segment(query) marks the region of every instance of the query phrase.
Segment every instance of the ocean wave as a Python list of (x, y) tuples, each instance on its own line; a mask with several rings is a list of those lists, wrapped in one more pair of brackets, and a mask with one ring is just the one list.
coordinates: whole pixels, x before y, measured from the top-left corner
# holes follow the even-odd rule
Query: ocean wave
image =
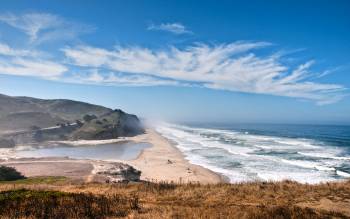
[(293, 165), (305, 168), (321, 170), (322, 171), (333, 171), (337, 170), (333, 167), (329, 167), (324, 165), (320, 165), (320, 163), (318, 162), (307, 161), (295, 160), (288, 160), (282, 159), (281, 158), (282, 162)]
[(300, 154), (305, 156), (314, 157), (329, 159), (342, 160), (350, 160), (350, 157), (336, 156), (331, 156), (336, 152), (331, 153), (327, 153), (313, 152), (297, 152)]
[(350, 174), (338, 169), (339, 166), (347, 165), (346, 163), (350, 158), (344, 155), (340, 156), (343, 152), (341, 148), (328, 146), (323, 143), (312, 139), (300, 138), (289, 138), (281, 136), (272, 136), (252, 134), (246, 131), (226, 130), (206, 128), (195, 128), (181, 125), (163, 124), (155, 129), (165, 137), (175, 142), (177, 147), (184, 153), (186, 158), (191, 162), (227, 176), (231, 182), (239, 182), (261, 180), (271, 180), (275, 181), (287, 179), (310, 183), (316, 183), (350, 177)]

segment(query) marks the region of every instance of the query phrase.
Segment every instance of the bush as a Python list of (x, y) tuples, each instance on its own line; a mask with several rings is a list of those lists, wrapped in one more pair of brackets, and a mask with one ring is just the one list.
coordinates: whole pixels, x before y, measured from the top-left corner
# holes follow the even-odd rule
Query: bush
[(21, 179), (25, 179), (25, 177), (19, 172), (14, 168), (5, 166), (0, 166), (0, 181), (11, 181)]
[(103, 124), (100, 120), (96, 120), (95, 123), (101, 125)]
[(86, 122), (90, 122), (92, 120), (98, 118), (94, 115), (92, 115), (86, 114), (88, 115), (84, 115), (83, 120)]

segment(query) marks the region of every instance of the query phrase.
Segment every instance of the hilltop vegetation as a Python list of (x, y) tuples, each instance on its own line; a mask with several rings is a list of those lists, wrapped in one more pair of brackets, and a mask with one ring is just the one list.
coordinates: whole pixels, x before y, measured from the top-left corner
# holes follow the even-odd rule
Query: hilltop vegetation
[(12, 184), (0, 184), (0, 216), (12, 218), (17, 217), (42, 218), (177, 218), (350, 218), (350, 181), (315, 185), (300, 184), (295, 182), (285, 181), (276, 183), (262, 183), (226, 184), (210, 185), (188, 184), (179, 185), (168, 183), (105, 184), (32, 184), (16, 184), (16, 191)]

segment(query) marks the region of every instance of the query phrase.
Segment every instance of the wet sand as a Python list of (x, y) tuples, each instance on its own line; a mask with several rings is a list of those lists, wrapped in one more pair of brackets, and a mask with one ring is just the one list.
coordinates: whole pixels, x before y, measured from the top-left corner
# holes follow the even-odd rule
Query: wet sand
[(0, 165), (4, 165), (16, 168), (16, 169), (27, 177), (56, 176), (64, 176), (76, 181), (85, 182), (89, 181), (92, 176), (90, 176), (94, 168), (93, 163), (87, 160), (77, 160), (66, 158), (22, 158), (20, 159), (10, 159), (6, 161), (0, 163)]

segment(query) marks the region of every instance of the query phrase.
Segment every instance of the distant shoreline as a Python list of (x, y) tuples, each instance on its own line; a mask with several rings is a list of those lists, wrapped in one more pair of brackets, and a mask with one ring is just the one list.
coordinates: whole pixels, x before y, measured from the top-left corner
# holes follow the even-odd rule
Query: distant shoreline
[[(128, 142), (141, 143), (148, 143), (153, 146), (142, 150), (140, 154), (135, 159), (129, 160), (120, 160), (116, 159), (112, 161), (128, 164), (141, 171), (141, 180), (158, 182), (163, 181), (179, 183), (197, 182), (203, 184), (211, 184), (229, 182), (229, 180), (223, 176), (198, 165), (191, 164), (177, 148), (168, 140), (152, 129), (147, 129), (145, 134), (138, 135), (133, 137), (124, 137), (116, 139), (102, 140), (89, 140), (67, 141), (53, 141), (48, 143), (59, 143), (74, 146), (83, 146), (108, 144)], [(95, 173), (95, 166), (101, 163), (111, 163), (111, 161), (78, 159), (73, 159), (66, 157), (59, 157), (55, 158), (49, 157), (41, 158), (11, 158), (6, 161), (0, 161), (0, 165), (3, 164), (16, 167), (27, 176), (51, 176), (55, 175), (71, 177), (87, 182), (93, 181), (93, 179), (98, 177)], [(58, 168), (56, 172), (52, 170), (53, 167)], [(73, 164), (74, 168), (70, 170)]]
[(55, 143), (62, 143), (77, 146), (92, 145), (109, 144), (127, 142), (133, 142), (138, 143), (142, 142), (146, 143), (150, 143), (153, 147), (143, 149), (136, 159), (130, 160), (120, 160), (116, 159), (115, 161), (125, 163), (135, 167), (137, 169), (142, 171), (141, 179), (146, 180), (164, 181), (183, 182), (215, 183), (229, 182), (228, 178), (201, 166), (192, 164), (187, 160), (185, 158), (184, 154), (169, 140), (164, 137), (153, 129), (147, 129), (145, 134), (138, 135), (133, 137), (122, 137), (117, 139), (99, 140), (88, 140), (66, 141), (58, 141)]
[(208, 184), (228, 182), (228, 179), (221, 175), (203, 167), (198, 165), (191, 164), (179, 150), (167, 139), (152, 129), (147, 129), (145, 134), (134, 137), (129, 140), (136, 142), (146, 142), (152, 144), (152, 147), (144, 149), (136, 159), (128, 161), (121, 161), (133, 166), (142, 171), (141, 179), (147, 180), (166, 181), (171, 181), (179, 183), (190, 182), (196, 182)]

